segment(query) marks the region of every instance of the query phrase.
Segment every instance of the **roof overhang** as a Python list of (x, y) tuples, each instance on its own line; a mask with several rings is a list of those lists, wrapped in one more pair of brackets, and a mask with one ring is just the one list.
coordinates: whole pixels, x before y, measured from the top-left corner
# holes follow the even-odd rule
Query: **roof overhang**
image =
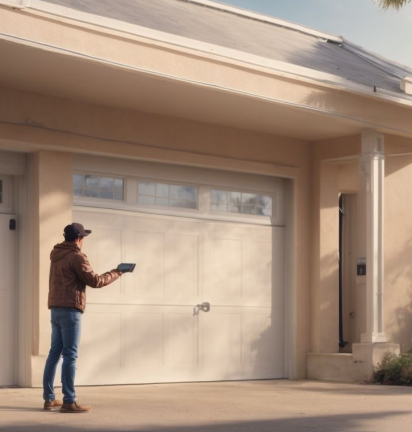
[(315, 140), (358, 133), (365, 129), (364, 125), (346, 119), (330, 118), (325, 122), (327, 115), (320, 112), (311, 112), (301, 108), (289, 106), (272, 101), (226, 90), (197, 85), (164, 77), (150, 75), (82, 59), (44, 49), (40, 49), (0, 39), (0, 58), (8, 58), (7, 67), (0, 67), (0, 85), (47, 95), (79, 100), (89, 103), (128, 109), (222, 125), (308, 140)]
[[(102, 30), (66, 21), (51, 19), (43, 15), (34, 15), (18, 12), (11, 12), (16, 20), (37, 20), (34, 27), (10, 26), (16, 33), (24, 27), (25, 37), (16, 34), (12, 36), (0, 35), (0, 57), (7, 60), (0, 68), (0, 85), (43, 94), (80, 100), (91, 103), (128, 109), (257, 131), (312, 141), (359, 133), (366, 129), (374, 129), (412, 137), (412, 130), (402, 128), (397, 125), (383, 125), (375, 115), (366, 116), (355, 99), (348, 104), (346, 94), (338, 93), (342, 90), (329, 85), (322, 85), (292, 74), (276, 74), (266, 68), (258, 68), (242, 62), (234, 62), (211, 55), (205, 56), (148, 40), (132, 42), (151, 50), (153, 58), (161, 58), (166, 52), (176, 54), (173, 64), (165, 62), (166, 69), (141, 67), (136, 63), (115, 61), (104, 53), (99, 57), (86, 49), (82, 52), (52, 42), (59, 29), (72, 33), (74, 40), (88, 32), (100, 40), (92, 48), (102, 51), (108, 41), (121, 44), (132, 43), (117, 34), (106, 34)], [(168, 73), (174, 68), (179, 71), (179, 58), (199, 63), (195, 74), (183, 73)], [(38, 27), (42, 21), (49, 26), (54, 26), (50, 39), (39, 40)], [(233, 74), (241, 84), (244, 75), (247, 86), (231, 85), (230, 79)], [(206, 80), (203, 65), (215, 67)], [(333, 99), (342, 105), (340, 111), (333, 106)], [(227, 74), (224, 81), (219, 74), (223, 68)], [(294, 98), (298, 86), (300, 98)], [(31, 28), (34, 36), (28, 38)], [(69, 38), (65, 38), (64, 43), (69, 43)], [(275, 87), (284, 91), (275, 92)], [(113, 48), (110, 54), (117, 53)], [(199, 78), (199, 70), (203, 76)]]

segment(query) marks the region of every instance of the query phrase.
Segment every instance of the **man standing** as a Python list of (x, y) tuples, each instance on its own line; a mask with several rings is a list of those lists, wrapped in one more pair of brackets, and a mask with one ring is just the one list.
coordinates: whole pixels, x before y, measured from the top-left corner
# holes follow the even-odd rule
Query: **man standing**
[[(115, 269), (98, 276), (91, 267), (86, 255), (81, 252), (84, 238), (92, 232), (86, 229), (80, 223), (73, 223), (64, 228), (64, 242), (56, 245), (51, 253), (51, 265), (50, 272), (48, 306), (51, 311), (51, 319), (52, 329), (51, 348), (45, 366), (43, 381), (43, 387), (44, 409), (49, 410), (60, 407), (60, 412), (77, 413), (84, 413), (91, 410), (90, 406), (77, 405), (74, 385), (78, 344), (80, 340), (81, 316), (85, 309), (86, 303), (86, 285), (95, 288), (100, 288), (110, 284), (119, 278), (123, 274)], [(63, 358), (62, 373), (61, 377), (63, 396), (63, 402), (55, 399), (54, 382), (57, 364), (62, 354)]]

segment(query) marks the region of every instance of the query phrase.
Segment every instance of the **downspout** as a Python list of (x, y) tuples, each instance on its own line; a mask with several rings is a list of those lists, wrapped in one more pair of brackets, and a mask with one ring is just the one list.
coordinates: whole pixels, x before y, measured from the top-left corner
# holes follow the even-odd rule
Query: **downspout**
[(349, 342), (344, 341), (343, 328), (343, 279), (342, 275), (343, 259), (343, 228), (344, 206), (344, 198), (342, 193), (339, 198), (339, 347), (344, 348)]

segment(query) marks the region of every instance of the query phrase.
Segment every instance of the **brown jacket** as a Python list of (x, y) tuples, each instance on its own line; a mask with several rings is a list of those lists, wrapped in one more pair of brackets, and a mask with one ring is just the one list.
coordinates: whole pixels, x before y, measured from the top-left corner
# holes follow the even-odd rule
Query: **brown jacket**
[(107, 272), (101, 275), (97, 275), (91, 267), (86, 255), (81, 252), (79, 247), (75, 243), (69, 242), (64, 242), (55, 246), (50, 255), (51, 262), (49, 286), (48, 307), (69, 307), (77, 309), (84, 313), (86, 305), (86, 285), (96, 289), (110, 284), (119, 278), (119, 274), (115, 271)]

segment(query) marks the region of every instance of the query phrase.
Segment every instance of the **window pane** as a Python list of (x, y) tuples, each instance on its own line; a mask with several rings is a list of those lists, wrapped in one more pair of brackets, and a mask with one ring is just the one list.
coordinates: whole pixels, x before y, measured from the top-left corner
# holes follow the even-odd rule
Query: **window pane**
[(124, 182), (123, 179), (115, 179), (114, 182), (114, 186), (115, 190), (120, 191), (121, 189), (123, 195)]
[(165, 198), (169, 197), (169, 186), (170, 185), (166, 184), (157, 183), (156, 192), (156, 196), (161, 197), (165, 197)]
[(170, 187), (170, 198), (174, 200), (183, 198), (183, 193), (184, 189), (182, 186), (172, 185)]
[(105, 199), (113, 199), (114, 197), (114, 191), (112, 190), (100, 190), (100, 198)]
[(230, 192), (230, 212), (236, 213), (240, 213), (241, 211), (241, 207), (242, 199), (241, 195), (243, 195), (239, 192)]
[(169, 206), (169, 202), (168, 198), (157, 198), (156, 196), (156, 205), (163, 206)]
[(253, 215), (268, 216), (272, 216), (272, 197), (268, 196), (254, 194), (243, 192), (245, 193), (234, 191), (222, 191), (211, 189), (211, 210), (234, 213), (240, 214), (238, 213)]
[(170, 205), (172, 207), (178, 207), (183, 208), (184, 206), (184, 200), (182, 199), (178, 200), (171, 200)]
[(124, 200), (123, 189), (121, 190), (115, 190), (114, 195), (114, 199), (117, 200), (123, 201)]
[(211, 200), (213, 204), (221, 204), (226, 203), (228, 199), (227, 197), (228, 193), (225, 191), (213, 190), (212, 188), (211, 193)]
[(259, 196), (257, 202), (257, 214), (260, 215), (268, 216), (272, 216), (272, 198), (268, 196)]
[(85, 187), (89, 189), (98, 189), (99, 185), (99, 178), (95, 176), (86, 175), (85, 178)]
[(140, 197), (139, 195), (138, 201), (139, 203), (144, 204), (154, 205), (155, 203), (155, 197), (151, 197), (142, 195)]
[(242, 213), (245, 214), (256, 214), (256, 207), (254, 206), (244, 205), (242, 208)]
[(101, 178), (100, 179), (100, 187), (101, 191), (109, 191), (107, 190), (113, 191), (114, 185), (114, 180), (113, 178), (109, 178), (103, 177)]
[(229, 208), (229, 212), (234, 213), (241, 213), (241, 206), (236, 206), (230, 205)]
[(223, 212), (227, 212), (228, 210), (227, 205), (225, 204), (212, 204), (212, 210), (217, 211)]
[(155, 196), (156, 194), (156, 183), (144, 181), (139, 181), (139, 195), (144, 195)]
[(189, 201), (185, 200), (184, 207), (186, 208), (193, 209), (197, 209), (197, 202), (191, 201)]
[(196, 188), (188, 187), (184, 187), (184, 195), (183, 195), (186, 200), (197, 202), (197, 190)]
[(83, 176), (84, 175), (74, 174), (73, 179), (73, 186), (76, 188), (83, 188)]
[(115, 179), (111, 177), (101, 177), (92, 175), (74, 174), (73, 177), (73, 194), (77, 197), (88, 197), (95, 198), (123, 200), (124, 198), (124, 179)]
[(242, 193), (242, 204), (245, 205), (255, 205), (257, 197), (257, 195), (253, 194), (246, 193)]
[(84, 191), (84, 195), (85, 197), (89, 197), (98, 198), (99, 196), (99, 192), (96, 188), (96, 190), (90, 189), (85, 189)]

